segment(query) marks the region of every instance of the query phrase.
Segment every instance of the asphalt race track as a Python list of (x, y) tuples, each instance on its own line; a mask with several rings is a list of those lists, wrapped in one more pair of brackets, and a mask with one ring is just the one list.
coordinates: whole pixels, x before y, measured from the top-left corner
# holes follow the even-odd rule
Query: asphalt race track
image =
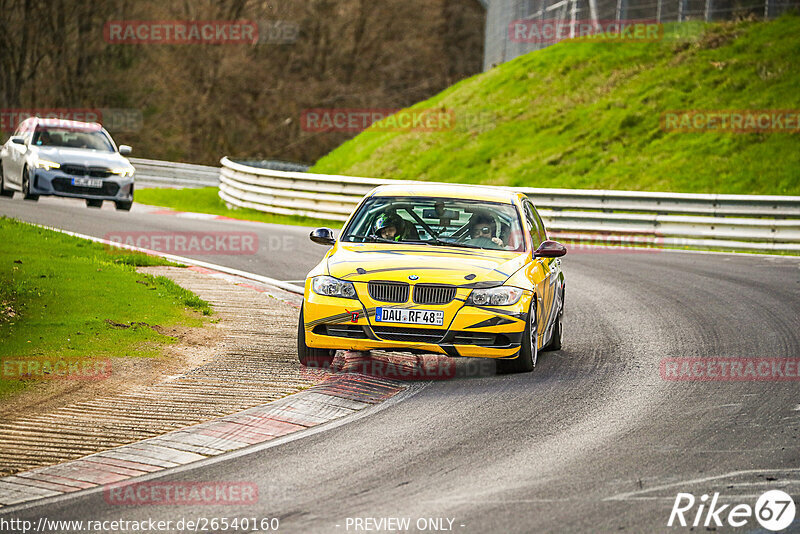
[[(563, 262), (567, 284), (564, 350), (541, 355), (534, 373), (508, 376), (481, 376), (421, 384), (400, 400), (387, 403), (345, 423), (305, 433), (278, 445), (188, 466), (159, 479), (189, 481), (247, 481), (259, 484), (259, 503), (249, 506), (124, 506), (107, 504), (101, 492), (68, 496), (57, 502), (13, 512), (14, 518), (168, 520), (203, 517), (280, 517), (280, 532), (356, 532), (346, 518), (409, 517), (413, 526), (419, 518), (450, 518), (454, 532), (688, 532), (690, 528), (666, 527), (677, 492), (720, 494), (720, 502), (754, 504), (757, 496), (769, 489), (781, 489), (796, 497), (800, 492), (800, 400), (797, 381), (667, 381), (658, 371), (663, 358), (698, 357), (748, 357), (783, 358), (800, 356), (800, 261), (793, 258), (652, 251), (619, 253), (603, 250), (568, 254)], [(295, 236), (296, 249), (278, 252), (266, 250), (250, 256), (197, 256), (202, 259), (284, 280), (301, 279), (325, 250), (307, 240), (308, 229), (208, 220), (198, 221), (166, 215), (86, 209), (82, 203), (43, 199), (36, 204), (0, 198), (0, 214), (97, 236), (113, 231), (256, 231), (262, 242), (277, 234)], [(719, 531), (756, 532), (760, 527), (752, 517), (746, 527)], [(800, 532), (799, 519), (786, 532)], [(693, 521), (697, 506), (686, 517)]]

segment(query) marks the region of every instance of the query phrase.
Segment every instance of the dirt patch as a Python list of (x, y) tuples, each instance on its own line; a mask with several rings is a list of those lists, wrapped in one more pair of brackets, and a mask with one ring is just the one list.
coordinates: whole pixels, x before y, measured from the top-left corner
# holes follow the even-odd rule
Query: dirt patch
[(177, 339), (176, 344), (163, 346), (163, 356), (156, 358), (121, 357), (112, 359), (113, 372), (109, 378), (97, 381), (49, 380), (37, 381), (24, 390), (4, 400), (0, 409), (0, 423), (23, 414), (27, 417), (47, 413), (62, 406), (133, 390), (139, 387), (152, 385), (164, 381), (167, 377), (185, 372), (204, 364), (212, 358), (216, 346), (224, 336), (224, 325), (209, 322), (203, 327), (157, 327), (157, 332)]

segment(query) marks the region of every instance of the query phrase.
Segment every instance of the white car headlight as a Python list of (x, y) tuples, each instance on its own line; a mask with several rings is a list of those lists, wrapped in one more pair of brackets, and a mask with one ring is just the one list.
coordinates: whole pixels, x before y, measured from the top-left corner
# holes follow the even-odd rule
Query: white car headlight
[(495, 306), (512, 305), (519, 301), (524, 291), (520, 288), (508, 286), (501, 286), (499, 287), (484, 289), (474, 289), (471, 293), (466, 302), (467, 305), (484, 306)]
[(47, 170), (60, 168), (60, 164), (58, 163), (46, 160), (41, 159), (36, 162), (36, 167)]
[(340, 280), (330, 276), (320, 276), (312, 278), (312, 288), (314, 292), (320, 295), (355, 299), (357, 298), (355, 288), (352, 282)]
[(111, 169), (111, 173), (118, 175), (122, 177), (129, 177), (134, 175), (135, 169), (132, 167), (125, 167), (123, 168)]

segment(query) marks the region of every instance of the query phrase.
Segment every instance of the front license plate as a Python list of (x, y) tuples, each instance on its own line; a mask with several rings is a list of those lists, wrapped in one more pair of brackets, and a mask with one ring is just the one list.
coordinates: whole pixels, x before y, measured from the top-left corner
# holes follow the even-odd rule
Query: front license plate
[(389, 322), (409, 324), (443, 326), (444, 311), (413, 309), (393, 308), (377, 307), (375, 316), (376, 322)]
[(94, 178), (82, 178), (72, 178), (72, 185), (77, 186), (89, 187), (94, 188), (101, 188), (103, 184), (102, 179)]

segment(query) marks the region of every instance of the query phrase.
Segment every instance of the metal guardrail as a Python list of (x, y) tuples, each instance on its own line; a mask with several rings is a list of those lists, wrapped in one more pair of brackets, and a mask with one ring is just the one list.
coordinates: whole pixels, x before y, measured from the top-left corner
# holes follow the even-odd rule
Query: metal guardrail
[(237, 163), (248, 166), (259, 168), (293, 172), (307, 172), (309, 168), (309, 165), (287, 161), (275, 160), (232, 160)]
[(216, 167), (138, 158), (128, 158), (136, 170), (135, 179), (137, 183), (147, 185), (183, 187), (216, 187), (219, 183), (220, 169)]
[[(800, 197), (698, 194), (623, 191), (522, 188), (508, 188), (526, 193), (538, 208), (550, 234), (569, 243), (619, 244), (635, 246), (688, 247), (750, 251), (800, 252)], [(278, 171), (251, 167), (222, 158), (219, 191), (219, 195), (228, 205), (284, 215), (298, 215), (334, 221), (344, 221), (364, 195), (376, 186), (391, 183), (432, 183)]]
[[(135, 177), (137, 182), (146, 185), (185, 187), (218, 187), (219, 181), (220, 168), (216, 167), (194, 164), (172, 162), (139, 158), (128, 158), (136, 169)], [(237, 161), (236, 163), (250, 167), (283, 171), (304, 172), (308, 170), (308, 165), (291, 162), (272, 160), (260, 160), (256, 161)]]

